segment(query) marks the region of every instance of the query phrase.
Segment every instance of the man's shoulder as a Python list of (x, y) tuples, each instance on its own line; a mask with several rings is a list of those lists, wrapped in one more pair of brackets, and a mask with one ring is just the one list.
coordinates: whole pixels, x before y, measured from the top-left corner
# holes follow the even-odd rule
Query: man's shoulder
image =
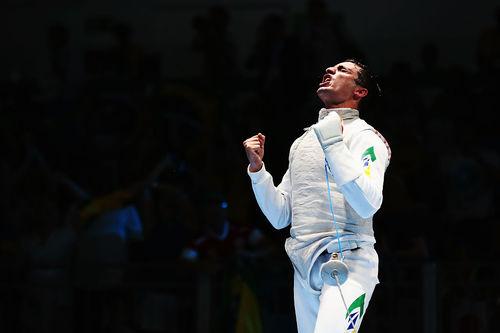
[(344, 127), (344, 138), (348, 146), (352, 144), (356, 145), (356, 142), (362, 142), (366, 144), (370, 143), (374, 145), (378, 145), (380, 147), (385, 147), (387, 151), (388, 160), (390, 160), (392, 154), (390, 146), (388, 142), (382, 134), (376, 129), (365, 121), (361, 119), (357, 119), (348, 125)]
[(344, 139), (348, 141), (359, 134), (364, 132), (367, 131), (375, 131), (375, 129), (365, 121), (360, 118), (358, 118), (351, 121), (347, 122), (343, 124), (343, 129)]

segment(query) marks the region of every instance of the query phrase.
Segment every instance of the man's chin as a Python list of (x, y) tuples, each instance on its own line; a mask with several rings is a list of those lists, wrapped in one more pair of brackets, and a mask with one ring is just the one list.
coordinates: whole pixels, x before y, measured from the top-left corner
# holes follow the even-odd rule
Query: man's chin
[(328, 98), (329, 92), (327, 87), (321, 87), (317, 89), (317, 95), (324, 103)]
[(317, 93), (318, 95), (321, 94), (327, 94), (331, 92), (332, 90), (332, 88), (328, 86), (323, 86), (325, 87), (320, 87), (317, 89)]

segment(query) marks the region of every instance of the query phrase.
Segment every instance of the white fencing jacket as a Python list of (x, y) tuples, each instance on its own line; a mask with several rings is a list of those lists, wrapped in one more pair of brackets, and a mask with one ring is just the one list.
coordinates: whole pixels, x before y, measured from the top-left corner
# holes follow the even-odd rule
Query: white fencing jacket
[(319, 255), (326, 250), (330, 252), (338, 252), (339, 246), (329, 204), (325, 173), (325, 154), (329, 154), (329, 160), (334, 162), (330, 166), (329, 178), (334, 212), (343, 251), (363, 246), (372, 246), (375, 242), (372, 224), (372, 216), (380, 208), (382, 201), (382, 191), (385, 171), (389, 164), (391, 152), (386, 140), (372, 127), (360, 118), (357, 110), (345, 108), (339, 109), (320, 109), (319, 120), (323, 119), (328, 113), (334, 111), (339, 114), (343, 122), (343, 140), (332, 145), (323, 151), (312, 128), (306, 128), (305, 133), (292, 144), (289, 155), (289, 166), (279, 185), (275, 188), (272, 176), (265, 168), (253, 173), (247, 170), (258, 205), (271, 224), (278, 230), (291, 224), (290, 235), (285, 244), (286, 251), (297, 273), (305, 286), (310, 287), (310, 273), (313, 264)]

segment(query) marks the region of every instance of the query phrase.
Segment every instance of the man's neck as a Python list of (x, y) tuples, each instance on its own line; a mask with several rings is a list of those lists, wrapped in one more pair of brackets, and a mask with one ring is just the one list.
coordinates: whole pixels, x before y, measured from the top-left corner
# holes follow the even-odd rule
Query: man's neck
[(325, 103), (325, 108), (330, 109), (341, 108), (345, 108), (358, 109), (358, 107), (359, 103), (356, 101), (350, 100), (341, 103), (335, 104), (330, 104), (326, 105)]

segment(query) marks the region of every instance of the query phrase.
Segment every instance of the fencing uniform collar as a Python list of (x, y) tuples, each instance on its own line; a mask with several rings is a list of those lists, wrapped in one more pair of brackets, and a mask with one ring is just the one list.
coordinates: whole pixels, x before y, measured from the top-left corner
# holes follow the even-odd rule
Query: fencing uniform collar
[(359, 118), (359, 111), (355, 109), (347, 108), (333, 108), (331, 109), (321, 108), (320, 112), (319, 110), (318, 121), (319, 121), (326, 117), (330, 112), (335, 111), (340, 116), (342, 120), (356, 119)]

